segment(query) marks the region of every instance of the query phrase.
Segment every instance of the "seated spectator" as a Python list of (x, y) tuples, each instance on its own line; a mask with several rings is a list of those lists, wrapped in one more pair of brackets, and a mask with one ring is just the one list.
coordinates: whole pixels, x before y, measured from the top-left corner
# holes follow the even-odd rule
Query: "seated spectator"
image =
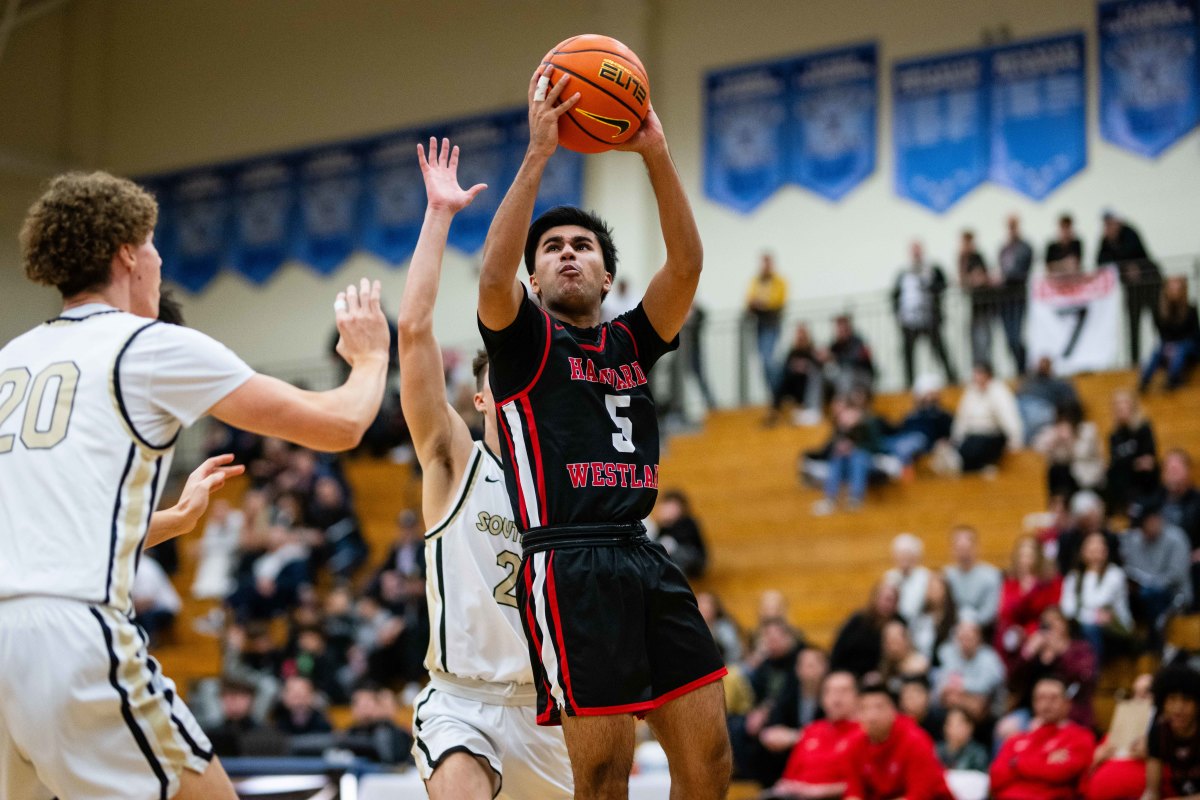
[(349, 650), (355, 643), (357, 632), (357, 623), (354, 613), (354, 597), (348, 586), (334, 586), (325, 597), (323, 620), (323, 634), (329, 651), (337, 664), (346, 665)]
[(394, 696), (390, 690), (370, 683), (357, 686), (351, 695), (352, 724), (339, 739), (339, 746), (352, 752), (357, 756), (377, 764), (394, 765), (410, 763), (413, 740), (411, 734), (396, 724), (394, 717)]
[(1105, 473), (1105, 466), (1101, 452), (1098, 432), (1094, 423), (1084, 420), (1082, 409), (1078, 406), (1068, 406), (1061, 409), (1054, 424), (1045, 427), (1034, 437), (1032, 448), (1047, 459), (1047, 492), (1051, 495), (1059, 494), (1072, 495), (1081, 489), (1094, 490), (1102, 485)]
[(1169, 616), (1189, 608), (1192, 601), (1192, 589), (1189, 568), (1191, 557), (1189, 541), (1181, 529), (1164, 521), (1161, 506), (1156, 499), (1140, 505), (1140, 518), (1134, 521), (1135, 526), (1120, 538), (1125, 573), (1131, 581), (1139, 617), (1149, 626), (1151, 649), (1161, 649), (1163, 631)]
[(1164, 283), (1159, 305), (1154, 314), (1154, 322), (1159, 334), (1159, 342), (1142, 371), (1139, 383), (1139, 392), (1145, 392), (1157, 370), (1165, 369), (1167, 376), (1166, 388), (1170, 391), (1182, 385), (1188, 369), (1195, 364), (1200, 353), (1200, 318), (1197, 313), (1197, 306), (1188, 300), (1187, 278), (1180, 276), (1173, 276)]
[(332, 703), (344, 703), (349, 697), (339, 680), (339, 665), (327, 648), (323, 632), (318, 621), (301, 626), (295, 633), (295, 641), (283, 663), (281, 673), (284, 678), (294, 675), (300, 675), (309, 679), (317, 691)]
[(1069, 719), (1089, 729), (1094, 723), (1092, 703), (1099, 671), (1096, 655), (1090, 644), (1079, 635), (1078, 624), (1066, 618), (1058, 607), (1051, 607), (1042, 613), (1040, 628), (1027, 638), (1009, 672), (1008, 691), (1013, 700), (1014, 711), (997, 724), (996, 737), (1001, 741), (1027, 728), (1034, 715), (1034, 687), (1044, 677), (1054, 677), (1066, 683), (1070, 702)]
[(743, 651), (742, 634), (735, 620), (729, 616), (718, 597), (713, 592), (701, 592), (696, 595), (698, 607), (726, 664), (736, 664), (741, 660)]
[[(1163, 668), (1154, 678), (1153, 691), (1156, 713), (1154, 723), (1148, 735), (1147, 751), (1146, 790), (1143, 796), (1147, 800), (1157, 800), (1161, 797), (1193, 798), (1200, 793), (1200, 673), (1186, 666), (1174, 665)], [(1169, 790), (1161, 792), (1159, 788), (1166, 781)]]
[(1026, 535), (1019, 538), (1014, 545), (1010, 570), (1003, 583), (995, 635), (995, 646), (1010, 668), (1018, 658), (1027, 639), (1037, 631), (1041, 623), (1043, 613), (1049, 608), (1057, 606), (1061, 593), (1061, 580), (1056, 573), (1052, 563), (1045, 560), (1042, 547), (1034, 536)]
[(1127, 514), (1131, 503), (1155, 493), (1159, 485), (1159, 468), (1156, 443), (1151, 422), (1146, 416), (1135, 394), (1128, 390), (1119, 390), (1113, 394), (1112, 407), (1114, 426), (1109, 436), (1109, 464), (1106, 477), (1106, 491), (1109, 508), (1114, 514)]
[(997, 464), (1006, 450), (1019, 450), (1024, 441), (1022, 424), (1012, 392), (1003, 382), (996, 380), (990, 363), (980, 363), (975, 366), (971, 380), (967, 385), (959, 402), (952, 428), (952, 441), (956, 449), (957, 459), (952, 458), (942, 466), (942, 471), (952, 474), (959, 471), (967, 473), (976, 472)]
[(1124, 570), (1111, 561), (1107, 543), (1102, 533), (1093, 533), (1086, 537), (1081, 548), (1079, 564), (1064, 578), (1061, 605), (1064, 615), (1079, 622), (1083, 635), (1091, 644), (1102, 664), (1105, 654), (1115, 645), (1128, 641), (1133, 632), (1133, 620), (1128, 601), (1127, 578)]
[(268, 551), (255, 560), (251, 569), (227, 601), (237, 620), (241, 622), (252, 619), (270, 619), (295, 605), (304, 587), (308, 586), (310, 581), (308, 550), (301, 542), (299, 536), (282, 525), (273, 525), (268, 531)]
[(978, 532), (969, 525), (960, 525), (951, 530), (951, 545), (954, 562), (944, 568), (943, 574), (960, 618), (969, 614), (976, 623), (988, 629), (995, 621), (998, 613), (1003, 576), (997, 566), (978, 560)]
[(940, 377), (926, 374), (917, 379), (913, 389), (914, 407), (893, 432), (883, 439), (883, 449), (899, 461), (904, 479), (911, 480), (914, 475), (913, 466), (917, 458), (931, 452), (938, 443), (949, 440), (953, 418), (940, 404), (939, 395), (943, 385)]
[(191, 590), (192, 597), (199, 600), (214, 600), (223, 599), (234, 589), (232, 577), (245, 518), (242, 511), (232, 508), (228, 500), (216, 498), (211, 501), (203, 534), (198, 543), (199, 558)]
[(1020, 381), (1015, 395), (1027, 442), (1030, 443), (1043, 428), (1054, 423), (1064, 409), (1081, 406), (1081, 401), (1073, 385), (1068, 380), (1054, 376), (1052, 359), (1048, 356), (1042, 356), (1038, 360), (1034, 371)]
[(740, 774), (768, 785), (776, 781), (783, 766), (782, 759), (762, 746), (759, 738), (772, 714), (785, 693), (789, 683), (795, 680), (794, 671), (801, 645), (792, 629), (783, 619), (766, 620), (760, 627), (760, 634), (754, 666), (747, 675), (755, 697), (755, 707), (745, 715), (743, 729), (739, 731), (736, 723), (731, 723), (731, 743)]
[(937, 741), (941, 736), (945, 720), (945, 710), (933, 702), (928, 675), (920, 675), (910, 675), (903, 678), (898, 695), (898, 708), (901, 713), (918, 724), (933, 741)]
[(950, 637), (958, 619), (957, 608), (946, 582), (940, 573), (930, 573), (925, 601), (920, 613), (910, 624), (909, 631), (915, 649), (931, 664), (936, 666), (938, 649)]
[(824, 716), (821, 704), (821, 689), (828, 670), (828, 658), (822, 650), (812, 647), (806, 647), (797, 655), (794, 678), (788, 681), (779, 699), (771, 709), (764, 727), (759, 736), (760, 743), (768, 755), (774, 769), (760, 774), (759, 781), (764, 785), (770, 785), (776, 782), (781, 776), (789, 754), (797, 743), (803, 729)]
[(1083, 541), (1094, 532), (1103, 536), (1114, 562), (1119, 563), (1119, 554), (1120, 542), (1116, 534), (1106, 527), (1105, 507), (1102, 499), (1096, 493), (1089, 491), (1081, 491), (1071, 498), (1070, 505), (1072, 524), (1067, 530), (1061, 532), (1052, 548), (1059, 574), (1065, 576), (1076, 567)]
[(223, 758), (244, 755), (243, 738), (263, 728), (253, 714), (256, 688), (253, 684), (234, 678), (222, 678), (220, 689), (221, 722), (217, 727), (206, 729), (205, 733), (209, 737), (214, 753)]
[(821, 706), (824, 716), (803, 728), (787, 762), (781, 779), (768, 794), (770, 798), (809, 800), (829, 800), (842, 797), (845, 792), (850, 766), (845, 757), (848, 747), (855, 738), (863, 736), (856, 719), (858, 696), (856, 678), (849, 672), (831, 672), (824, 679), (821, 690)]
[(707, 569), (707, 550), (699, 524), (692, 514), (688, 498), (682, 491), (669, 490), (662, 493), (655, 508), (655, 514), (658, 525), (657, 542), (664, 547), (667, 553), (688, 579), (700, 578)]
[(853, 740), (847, 750), (847, 761), (858, 768), (849, 771), (845, 796), (848, 800), (889, 800), (902, 797), (911, 800), (948, 800), (952, 797), (944, 779), (944, 771), (937, 757), (932, 739), (913, 721), (898, 713), (893, 696), (880, 684), (867, 684), (860, 689), (859, 719), (865, 735)]
[(847, 490), (846, 508), (852, 511), (859, 509), (864, 501), (872, 466), (872, 457), (882, 449), (879, 424), (865, 404), (865, 398), (860, 395), (845, 397), (835, 402), (832, 409), (832, 436), (826, 447), (828, 454), (828, 471), (824, 485), (824, 498), (813, 505), (813, 515), (827, 516), (836, 510), (843, 487)]
[(393, 613), (403, 615), (409, 607), (415, 606), (420, 615), (427, 616), (425, 588), (426, 564), (424, 532), (416, 512), (406, 508), (397, 515), (393, 543), (376, 574), (369, 582), (365, 593), (377, 599)]
[[(745, 660), (747, 668), (753, 669), (765, 658), (765, 652), (762, 646), (762, 633), (765, 628), (781, 621), (786, 625), (790, 609), (789, 601), (784, 593), (776, 589), (768, 589), (761, 592), (756, 613), (756, 624), (749, 637), (750, 651)], [(793, 630), (793, 636), (799, 641), (802, 637), (799, 633)]]
[(1006, 675), (1004, 666), (999, 657), (991, 647), (985, 644), (981, 627), (971, 619), (963, 619), (956, 625), (954, 638), (939, 649), (940, 666), (935, 687), (935, 698), (941, 707), (962, 709), (969, 714), (973, 722), (981, 722), (997, 716), (1003, 709), (1003, 694)]
[(243, 626), (235, 622), (226, 628), (222, 657), (221, 672), (227, 678), (250, 684), (255, 687), (255, 709), (254, 714), (257, 719), (266, 719), (280, 688), (279, 674), (283, 658), (271, 634), (270, 627), (263, 621), (253, 621)]
[(831, 653), (830, 666), (831, 671), (847, 671), (859, 678), (870, 672), (877, 670), (882, 658), (882, 631), (887, 622), (897, 619), (898, 589), (884, 578), (872, 588), (866, 607), (852, 614), (839, 630)]
[(1200, 492), (1192, 480), (1190, 455), (1182, 449), (1172, 449), (1166, 453), (1163, 463), (1163, 486), (1158, 496), (1161, 501), (1164, 521), (1182, 529), (1188, 537), (1191, 549), (1191, 565), (1193, 608), (1200, 611)]
[(1095, 750), (1091, 769), (1081, 790), (1085, 800), (1137, 800), (1142, 797), (1146, 784), (1147, 730), (1153, 715), (1152, 675), (1142, 674), (1133, 683), (1133, 698), (1120, 701), (1116, 706), (1109, 732)]
[(974, 737), (975, 725), (970, 714), (960, 707), (950, 707), (946, 713), (942, 739), (937, 745), (936, 753), (945, 770), (954, 770), (987, 772), (991, 761), (985, 748)]
[(367, 547), (362, 535), (358, 519), (351, 506), (342, 484), (334, 477), (323, 475), (316, 479), (312, 499), (305, 514), (306, 525), (317, 531), (317, 537), (311, 544), (314, 569), (324, 566), (337, 578), (346, 579), (350, 578), (367, 557)]
[(902, 683), (906, 678), (927, 676), (930, 669), (930, 661), (912, 643), (907, 626), (901, 620), (892, 620), (885, 623), (882, 632), (882, 657), (875, 674), (894, 694), (899, 694)]
[(182, 601), (164, 570), (158, 562), (151, 558), (143, 558), (137, 568), (131, 590), (131, 596), (137, 624), (144, 630), (152, 646), (157, 646), (164, 635), (170, 632), (182, 607)]
[(876, 370), (870, 348), (854, 329), (852, 319), (847, 313), (834, 318), (834, 338), (830, 345), (825, 369), (829, 379), (829, 384), (836, 395), (847, 395), (861, 391), (869, 396), (872, 392), (876, 374)]
[(920, 538), (910, 533), (903, 533), (896, 536), (891, 543), (891, 553), (894, 566), (885, 573), (883, 580), (896, 587), (899, 594), (897, 609), (901, 618), (910, 623), (921, 614), (926, 601), (931, 571), (921, 564), (924, 552), (924, 543)]
[(764, 422), (769, 425), (777, 424), (785, 400), (790, 399), (795, 406), (797, 422), (812, 424), (820, 420), (821, 395), (822, 391), (821, 363), (806, 323), (799, 323), (796, 328), (794, 340), (781, 366), (779, 380), (774, 387), (771, 409)]
[(1034, 689), (1034, 703), (1035, 724), (1028, 732), (1015, 735), (1005, 741), (990, 770), (991, 794), (997, 800), (1071, 800), (1078, 796), (1080, 782), (1092, 761), (1095, 739), (1090, 729), (1069, 721), (1070, 702), (1067, 693), (1067, 685), (1059, 678), (1047, 677), (1039, 680)]
[(324, 713), (319, 707), (319, 699), (316, 694), (311, 680), (301, 675), (294, 675), (286, 679), (278, 704), (272, 716), (272, 722), (275, 728), (282, 733), (291, 736), (331, 732), (332, 728)]

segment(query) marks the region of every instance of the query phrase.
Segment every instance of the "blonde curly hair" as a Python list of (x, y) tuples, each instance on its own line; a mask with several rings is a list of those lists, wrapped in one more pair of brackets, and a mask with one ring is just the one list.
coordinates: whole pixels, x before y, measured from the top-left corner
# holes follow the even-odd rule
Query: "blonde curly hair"
[(93, 173), (71, 172), (55, 177), (27, 214), (19, 235), (23, 265), (28, 278), (36, 283), (53, 286), (65, 297), (109, 285), (112, 259), (122, 245), (140, 245), (152, 232), (157, 221), (158, 207), (154, 197), (146, 190), (129, 180), (98, 171)]

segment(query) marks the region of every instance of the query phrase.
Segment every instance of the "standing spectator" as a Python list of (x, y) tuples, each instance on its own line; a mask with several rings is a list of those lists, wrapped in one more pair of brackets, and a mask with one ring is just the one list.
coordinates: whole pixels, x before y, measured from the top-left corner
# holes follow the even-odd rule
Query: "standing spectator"
[(1073, 218), (1068, 214), (1063, 214), (1058, 219), (1058, 237), (1049, 243), (1046, 249), (1045, 258), (1046, 270), (1049, 275), (1055, 276), (1079, 274), (1083, 263), (1082, 250), (1082, 245), (1073, 228)]
[(1072, 495), (1082, 489), (1093, 490), (1100, 488), (1104, 478), (1106, 466), (1102, 456), (1096, 424), (1083, 419), (1083, 411), (1079, 406), (1072, 406), (1061, 410), (1055, 423), (1042, 429), (1033, 440), (1032, 448), (1044, 456), (1047, 462), (1047, 495)]
[(967, 230), (962, 232), (958, 260), (958, 272), (960, 284), (970, 298), (971, 306), (970, 334), (972, 350), (972, 362), (990, 361), (992, 348), (992, 323), (996, 312), (995, 294), (992, 280), (985, 262), (976, 245), (973, 231)]
[(1056, 421), (1064, 409), (1081, 406), (1080, 398), (1070, 381), (1053, 375), (1053, 360), (1047, 356), (1040, 356), (1034, 372), (1023, 377), (1017, 388), (1016, 396), (1018, 407), (1024, 427), (1027, 442), (1031, 442), (1039, 431)]
[(912, 720), (898, 713), (892, 695), (881, 684), (868, 684), (860, 690), (859, 718), (865, 735), (855, 740), (848, 749), (848, 760), (858, 768), (851, 771), (845, 796), (847, 800), (889, 800), (902, 797), (911, 800), (951, 800), (952, 796), (945, 782), (943, 769), (937, 758), (932, 739)]
[(273, 716), (273, 724), (278, 731), (291, 736), (332, 732), (332, 727), (319, 705), (312, 681), (307, 677), (297, 674), (286, 679), (280, 700)]
[(1200, 317), (1195, 304), (1189, 302), (1187, 280), (1184, 276), (1174, 276), (1166, 280), (1158, 306), (1154, 311), (1154, 321), (1159, 334), (1159, 342), (1142, 371), (1139, 384), (1139, 391), (1144, 392), (1158, 369), (1165, 369), (1167, 374), (1166, 388), (1170, 391), (1182, 386), (1187, 370), (1195, 363), (1200, 352)]
[(815, 503), (812, 510), (815, 516), (827, 516), (836, 510), (843, 486), (847, 489), (846, 508), (851, 511), (859, 510), (864, 502), (872, 465), (873, 455), (881, 450), (882, 444), (877, 423), (871, 416), (863, 401), (855, 397), (847, 397), (835, 402), (832, 414), (833, 432), (828, 446), (828, 470), (824, 484), (824, 497)]
[(1027, 285), (1032, 266), (1033, 251), (1029, 243), (1021, 237), (1018, 217), (1014, 214), (1007, 219), (1008, 239), (1000, 251), (998, 261), (1000, 271), (998, 300), (1000, 315), (1007, 345), (1015, 363), (1017, 374), (1023, 374), (1026, 368), (1026, 350), (1023, 338), (1023, 327), (1027, 301)]
[(609, 322), (624, 313), (633, 309), (640, 302), (641, 297), (631, 286), (627, 278), (622, 277), (615, 282), (615, 287), (602, 299), (601, 317), (603, 322)]
[(779, 379), (774, 388), (771, 409), (764, 423), (770, 425), (777, 423), (785, 399), (790, 399), (801, 413), (799, 421), (813, 423), (820, 419), (821, 375), (821, 365), (807, 325), (802, 322), (797, 325), (793, 342), (783, 362)]
[(917, 340), (922, 337), (928, 338), (935, 357), (939, 359), (950, 384), (958, 384), (957, 374), (950, 361), (942, 336), (943, 311), (941, 302), (948, 283), (940, 266), (926, 263), (921, 242), (913, 242), (911, 246), (911, 262), (898, 276), (892, 294), (893, 310), (902, 332), (906, 385), (911, 388), (914, 381), (914, 350)]
[(898, 603), (898, 610), (900, 617), (910, 624), (920, 616), (926, 601), (931, 573), (929, 569), (921, 564), (924, 552), (924, 543), (920, 538), (910, 533), (901, 533), (894, 538), (891, 545), (891, 553), (894, 566), (885, 573), (884, 580), (897, 588), (899, 594)]
[(742, 634), (736, 622), (727, 613), (717, 596), (711, 592), (700, 592), (696, 596), (699, 609), (726, 664), (736, 664), (741, 660), (743, 651)]
[(851, 766), (846, 759), (847, 750), (854, 739), (863, 735), (855, 717), (858, 701), (857, 682), (853, 674), (846, 672), (831, 672), (824, 679), (821, 692), (821, 706), (826, 716), (811, 723), (800, 732), (800, 737), (792, 750), (780, 781), (772, 790), (771, 797), (801, 800), (832, 800), (843, 796)]
[(962, 619), (956, 627), (953, 639), (942, 645), (939, 651), (940, 666), (935, 691), (936, 700), (944, 708), (956, 707), (965, 710), (976, 723), (989, 719), (1002, 710), (1004, 685), (1006, 677), (1005, 668), (996, 652), (984, 642), (982, 629), (974, 620)]
[(1026, 535), (1019, 538), (1014, 545), (1009, 573), (1003, 582), (995, 636), (996, 648), (1010, 665), (1015, 661), (1027, 639), (1038, 630), (1044, 612), (1049, 608), (1057, 606), (1061, 591), (1061, 580), (1056, 573), (1052, 562), (1048, 563), (1045, 559), (1042, 546), (1035, 536)]
[(772, 390), (776, 382), (774, 353), (780, 334), (782, 314), (787, 298), (787, 283), (776, 271), (772, 253), (762, 253), (759, 272), (751, 284), (747, 295), (746, 304), (747, 313), (755, 322), (757, 347), (767, 388)]
[(182, 607), (182, 601), (163, 568), (153, 559), (142, 559), (137, 568), (131, 590), (131, 596), (137, 623), (145, 631), (151, 646), (156, 646), (160, 643), (162, 636), (170, 631)]
[(872, 392), (876, 374), (876, 370), (870, 348), (860, 334), (855, 331), (850, 314), (841, 314), (834, 318), (834, 338), (829, 347), (827, 369), (833, 389), (837, 394), (848, 395), (861, 391), (869, 396)]
[(1034, 716), (1034, 688), (1042, 678), (1053, 677), (1066, 683), (1071, 701), (1070, 718), (1076, 723), (1089, 728), (1094, 724), (1093, 698), (1099, 672), (1096, 655), (1089, 642), (1079, 637), (1079, 624), (1066, 618), (1058, 607), (1052, 606), (1043, 612), (1039, 629), (1027, 638), (1016, 661), (1010, 667), (1008, 679), (1009, 694), (1013, 699), (1014, 712), (998, 723), (996, 737), (1002, 741), (1018, 730), (1025, 730)]
[(926, 374), (917, 379), (913, 388), (914, 407), (893, 432), (883, 440), (884, 450), (899, 461), (902, 479), (910, 482), (915, 476), (914, 463), (917, 458), (932, 451), (936, 445), (949, 439), (954, 417), (939, 404), (942, 381), (937, 375)]
[(937, 754), (943, 766), (948, 770), (987, 772), (991, 760), (982, 744), (974, 740), (975, 724), (965, 710), (959, 707), (950, 707), (947, 712), (943, 732), (942, 740), (937, 746)]
[(1112, 403), (1114, 426), (1109, 436), (1109, 451), (1110, 457), (1106, 480), (1107, 501), (1111, 512), (1118, 514), (1127, 514), (1131, 503), (1142, 499), (1154, 493), (1159, 485), (1159, 468), (1156, 442), (1151, 422), (1145, 414), (1135, 394), (1131, 391), (1124, 389), (1114, 393)]
[(707, 550), (699, 524), (693, 516), (687, 496), (679, 490), (669, 490), (661, 494), (655, 510), (658, 526), (657, 540), (686, 577), (694, 579), (702, 576), (707, 568)]
[(1084, 635), (1102, 663), (1106, 652), (1116, 640), (1126, 640), (1133, 633), (1133, 621), (1129, 606), (1126, 574), (1122, 568), (1111, 562), (1109, 547), (1103, 534), (1098, 532), (1089, 534), (1083, 541), (1078, 566), (1064, 577), (1061, 604), (1065, 617), (1078, 621)]
[(1097, 260), (1098, 266), (1113, 264), (1117, 266), (1125, 292), (1130, 340), (1130, 363), (1137, 365), (1140, 360), (1140, 332), (1142, 311), (1146, 311), (1153, 315), (1162, 285), (1161, 270), (1150, 258), (1137, 231), (1118, 216), (1111, 209), (1103, 212), (1103, 235), (1099, 245)]
[(698, 302), (694, 302), (680, 335), (680, 345), (689, 371), (695, 378), (707, 410), (712, 411), (717, 405), (706, 378), (704, 352), (703, 346), (707, 312)]
[(1028, 732), (1013, 736), (1005, 742), (990, 770), (992, 796), (998, 800), (1072, 800), (1079, 795), (1079, 784), (1091, 763), (1096, 739), (1090, 730), (1069, 720), (1070, 703), (1063, 680), (1047, 677), (1037, 682), (1034, 692), (1035, 727)]
[(1072, 523), (1070, 528), (1060, 533), (1053, 548), (1059, 574), (1065, 576), (1075, 568), (1079, 559), (1082, 543), (1090, 535), (1094, 533), (1103, 534), (1111, 558), (1119, 564), (1120, 543), (1117, 535), (1106, 527), (1105, 510), (1103, 500), (1093, 491), (1080, 491), (1070, 500), (1070, 507)]
[(995, 621), (998, 613), (1003, 576), (997, 566), (978, 560), (978, 532), (970, 525), (958, 525), (951, 532), (951, 546), (954, 563), (945, 567), (943, 573), (961, 618), (969, 616), (980, 626), (987, 628)]
[(897, 619), (898, 589), (885, 579), (876, 583), (872, 589), (866, 607), (854, 613), (840, 628), (831, 653), (830, 664), (831, 671), (847, 671), (860, 678), (878, 668), (882, 658), (882, 630), (888, 622)]
[(1193, 482), (1191, 474), (1191, 456), (1183, 449), (1172, 449), (1165, 454), (1163, 468), (1163, 487), (1160, 493), (1164, 520), (1182, 529), (1188, 538), (1191, 549), (1191, 570), (1194, 605), (1200, 600), (1200, 492)]
[(1190, 607), (1192, 600), (1192, 588), (1189, 568), (1191, 549), (1186, 536), (1181, 529), (1164, 521), (1161, 506), (1156, 500), (1141, 505), (1139, 519), (1135, 520), (1136, 527), (1126, 532), (1120, 539), (1125, 571), (1133, 585), (1134, 596), (1140, 612), (1138, 616), (1149, 624), (1151, 649), (1160, 649), (1162, 642), (1162, 632), (1170, 615)]
[(1156, 675), (1153, 684), (1153, 693), (1157, 713), (1148, 737), (1148, 752), (1145, 800), (1159, 800), (1161, 786), (1165, 777), (1169, 786), (1168, 797), (1193, 798), (1200, 793), (1200, 673), (1184, 665), (1167, 666)]
[(199, 600), (224, 599), (233, 589), (232, 575), (245, 518), (242, 511), (232, 508), (228, 500), (217, 498), (211, 502), (203, 535), (198, 543), (199, 561), (191, 588), (192, 597)]
[(972, 377), (959, 402), (952, 428), (952, 440), (956, 445), (958, 457), (957, 464), (952, 464), (948, 472), (955, 472), (954, 465), (964, 472), (976, 472), (997, 464), (1006, 450), (1019, 450), (1023, 444), (1023, 428), (1012, 391), (1002, 382), (995, 379), (991, 364), (981, 363), (975, 365)]

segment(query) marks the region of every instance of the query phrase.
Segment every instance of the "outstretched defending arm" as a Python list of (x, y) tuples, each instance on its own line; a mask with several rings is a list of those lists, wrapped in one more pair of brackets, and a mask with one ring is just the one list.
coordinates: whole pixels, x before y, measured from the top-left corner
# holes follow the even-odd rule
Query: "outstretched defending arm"
[(243, 474), (244, 465), (232, 465), (234, 455), (222, 454), (208, 459), (190, 474), (176, 504), (169, 508), (156, 511), (152, 514), (149, 528), (144, 547), (149, 548), (168, 540), (190, 532), (195, 526), (208, 508), (210, 497), (224, 486), (227, 479)]
[(652, 107), (638, 133), (619, 149), (637, 152), (642, 155), (656, 199), (661, 228), (667, 253), (665, 262), (652, 279), (644, 295), (643, 308), (655, 330), (664, 341), (671, 341), (679, 333), (686, 319), (694, 298), (703, 263), (703, 247), (693, 213), (685, 191), (670, 155), (659, 119)]
[(556, 84), (546, 92), (544, 85), (539, 92), (538, 83), (544, 70), (549, 74), (550, 68), (546, 67), (536, 71), (530, 81), (528, 91), (530, 142), (520, 168), (493, 220), (484, 244), (480, 281), (478, 312), (480, 321), (488, 329), (498, 331), (508, 327), (516, 317), (524, 291), (516, 277), (523, 255), (525, 241), (544, 170), (558, 143), (558, 121), (579, 99), (578, 92), (555, 106), (569, 78), (565, 72)]
[(411, 433), (417, 457), (425, 473), (424, 503), (429, 521), (440, 515), (444, 497), (466, 464), (470, 454), (471, 438), (467, 425), (446, 401), (441, 350), (433, 332), (433, 310), (436, 302), (444, 253), (451, 223), (456, 213), (466, 207), (487, 186), (479, 184), (465, 191), (459, 187), (457, 176), (459, 147), (451, 147), (448, 139), (442, 139), (440, 153), (436, 138), (430, 138), (428, 161), (421, 145), (416, 146), (427, 195), (427, 206), (423, 224), (409, 270), (398, 317), (401, 405)]

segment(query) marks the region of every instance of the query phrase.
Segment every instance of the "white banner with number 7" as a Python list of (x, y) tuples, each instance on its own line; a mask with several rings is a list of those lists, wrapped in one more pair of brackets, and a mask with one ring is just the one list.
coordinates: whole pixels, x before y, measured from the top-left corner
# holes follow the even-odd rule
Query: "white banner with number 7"
[(1052, 358), (1056, 374), (1069, 375), (1081, 372), (1109, 370), (1117, 366), (1119, 357), (1120, 286), (1116, 269), (1110, 266), (1091, 274), (1076, 276), (1039, 276), (1030, 281), (1028, 337), (1032, 363), (1044, 356)]

